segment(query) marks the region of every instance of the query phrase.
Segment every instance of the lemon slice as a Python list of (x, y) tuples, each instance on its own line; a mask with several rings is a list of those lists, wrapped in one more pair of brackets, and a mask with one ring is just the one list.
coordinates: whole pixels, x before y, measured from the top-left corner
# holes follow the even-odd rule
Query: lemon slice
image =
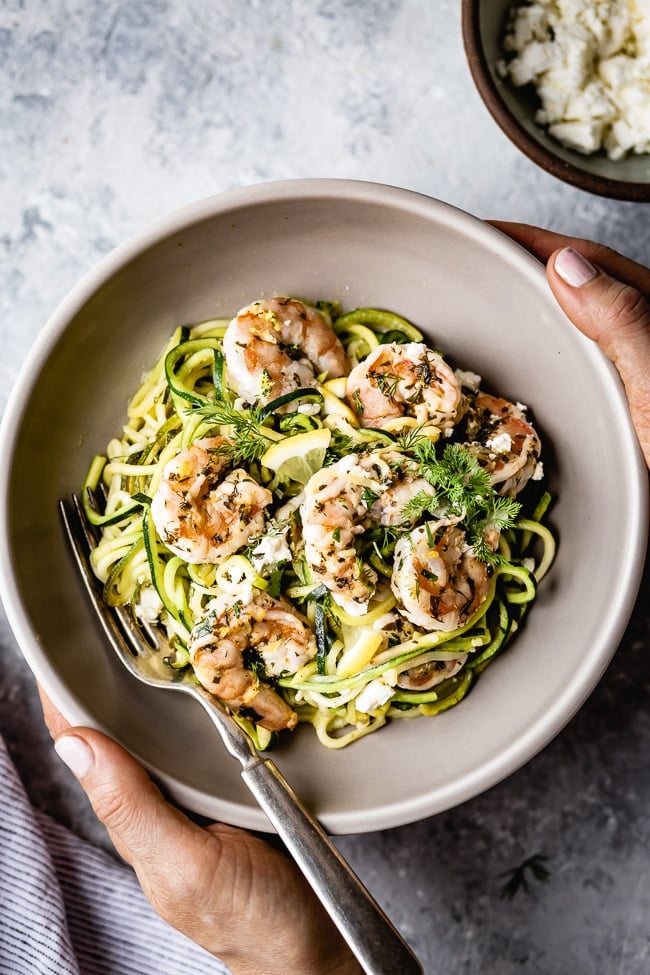
[(400, 433), (417, 428), (420, 436), (428, 438), (433, 442), (437, 442), (440, 438), (441, 434), (440, 428), (431, 423), (421, 424), (413, 417), (404, 416), (389, 419), (384, 422), (382, 428), (390, 433)]
[(365, 629), (360, 632), (358, 637), (353, 644), (344, 651), (337, 665), (336, 672), (337, 677), (346, 677), (357, 673), (362, 670), (368, 665), (383, 642), (382, 632)]
[(319, 429), (288, 437), (272, 445), (261, 458), (261, 464), (281, 477), (289, 479), (305, 485), (311, 476), (322, 468), (326, 451), (331, 439), (331, 430), (326, 428)]
[(358, 418), (345, 401), (338, 394), (334, 392), (325, 385), (321, 389), (324, 407), (326, 415), (336, 415), (344, 417), (351, 426), (355, 427), (359, 427), (359, 422)]
[(328, 380), (321, 385), (340, 399), (344, 399), (346, 394), (347, 386), (347, 377), (343, 376)]

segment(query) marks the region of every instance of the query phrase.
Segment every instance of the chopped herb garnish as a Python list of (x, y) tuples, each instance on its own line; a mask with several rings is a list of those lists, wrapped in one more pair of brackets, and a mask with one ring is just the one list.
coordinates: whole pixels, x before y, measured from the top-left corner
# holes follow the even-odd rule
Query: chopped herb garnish
[(395, 374), (387, 372), (371, 371), (368, 374), (369, 378), (374, 380), (381, 393), (389, 399), (393, 399), (396, 395), (397, 387), (401, 377)]
[(243, 663), (245, 668), (257, 676), (265, 677), (266, 669), (263, 658), (257, 648), (250, 647), (246, 647), (243, 652)]
[(268, 583), (266, 593), (273, 598), (279, 598), (281, 594), (281, 589), (284, 570), (284, 566), (276, 566), (271, 572), (268, 579)]
[(420, 573), (423, 577), (432, 582), (438, 582), (439, 578), (437, 574), (425, 568), (420, 569)]
[(364, 487), (361, 495), (361, 499), (364, 504), (369, 509), (379, 497), (379, 494), (368, 487)]
[(332, 436), (325, 456), (324, 466), (328, 466), (340, 459), (358, 450), (359, 446), (349, 435), (341, 433), (339, 430), (333, 429)]
[(201, 407), (191, 412), (202, 416), (218, 425), (232, 426), (234, 430), (234, 441), (224, 443), (212, 449), (226, 457), (234, 464), (243, 464), (252, 462), (260, 459), (274, 440), (264, 428), (260, 408), (238, 409), (222, 401), (213, 405)]

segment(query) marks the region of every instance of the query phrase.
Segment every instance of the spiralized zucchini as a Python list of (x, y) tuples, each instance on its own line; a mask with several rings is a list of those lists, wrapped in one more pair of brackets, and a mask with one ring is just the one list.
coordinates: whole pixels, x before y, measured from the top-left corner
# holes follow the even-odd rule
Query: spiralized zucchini
[[(236, 603), (244, 589), (286, 599), (306, 618), (315, 636), (317, 654), (296, 671), (269, 676), (256, 660), (256, 680), (267, 681), (328, 748), (339, 748), (382, 727), (389, 720), (435, 715), (460, 703), (476, 679), (515, 634), (553, 560), (555, 545), (551, 531), (543, 523), (551, 499), (539, 481), (529, 484), (515, 502), (497, 495), (480, 466), (462, 446), (462, 435), (404, 416), (379, 429), (360, 425), (358, 412), (346, 397), (346, 380), (319, 376), (313, 385), (261, 406), (240, 401), (228, 382), (222, 342), (229, 321), (219, 319), (177, 329), (133, 396), (122, 431), (90, 465), (84, 486), (84, 502), (88, 519), (102, 531), (91, 561), (110, 605), (130, 606), (135, 615), (164, 626), (173, 648), (166, 664), (180, 673), (192, 672), (187, 638), (205, 618), (216, 597)], [(431, 520), (432, 506), (424, 499), (419, 519), (411, 498), (408, 519), (388, 525), (374, 524), (357, 535), (359, 565), (376, 580), (372, 597), (362, 612), (353, 612), (325, 586), (306, 560), (299, 512), (305, 481), (313, 471), (351, 457), (388, 450), (402, 458), (455, 511), (467, 512), (467, 525), (457, 514), (454, 522), (468, 531), (466, 548), (484, 559), (488, 582), (485, 596), (462, 624), (450, 629), (427, 629), (406, 617), (391, 584), (397, 570), (395, 553), (398, 542)], [(156, 530), (150, 507), (166, 464), (199, 438), (225, 436), (236, 445), (232, 462), (273, 494), (261, 538), (283, 537), (291, 553), (261, 568), (252, 556), (260, 535), (217, 563), (191, 564), (170, 550)], [(391, 312), (364, 307), (344, 314), (336, 304), (319, 303), (344, 347), (352, 367), (387, 343), (423, 343), (422, 333), (407, 320)], [(238, 716), (260, 747), (267, 747), (274, 736), (242, 708)], [(105, 509), (99, 515), (87, 490), (105, 492)], [(498, 548), (478, 544), (495, 525), (499, 536)], [(418, 674), (429, 678), (439, 670), (444, 679), (417, 687)], [(475, 534), (469, 533), (470, 508)]]

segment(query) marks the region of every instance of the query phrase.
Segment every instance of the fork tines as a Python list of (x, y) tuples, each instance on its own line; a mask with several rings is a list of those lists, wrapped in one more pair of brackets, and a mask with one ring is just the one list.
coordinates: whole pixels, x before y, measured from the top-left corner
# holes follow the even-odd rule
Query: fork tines
[(66, 536), (75, 559), (76, 564), (97, 615), (108, 638), (130, 668), (140, 675), (133, 666), (133, 657), (138, 657), (158, 648), (158, 640), (150, 627), (136, 624), (130, 612), (119, 606), (109, 606), (104, 598), (101, 584), (94, 574), (90, 561), (90, 556), (97, 544), (97, 536), (94, 528), (87, 520), (80, 499), (76, 494), (72, 494), (70, 500), (60, 499), (59, 507)]

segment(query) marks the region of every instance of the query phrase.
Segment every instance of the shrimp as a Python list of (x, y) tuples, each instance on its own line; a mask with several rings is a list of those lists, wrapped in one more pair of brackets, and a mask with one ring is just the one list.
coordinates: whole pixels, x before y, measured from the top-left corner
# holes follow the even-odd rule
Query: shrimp
[(352, 369), (348, 378), (346, 395), (362, 426), (383, 428), (390, 425), (391, 421), (406, 416), (414, 417), (419, 424), (433, 423), (445, 432), (451, 430), (461, 417), (464, 409), (464, 399), (459, 383), (453, 370), (438, 353), (432, 351), (423, 343), (392, 344), (381, 345), (359, 364)]
[(538, 434), (525, 417), (524, 408), (508, 401), (480, 391), (470, 401), (466, 421), (467, 434), (471, 441), (464, 446), (477, 458), (480, 465), (489, 473), (490, 481), (499, 494), (513, 497), (521, 491), (529, 479), (539, 477), (541, 470), (539, 463), (541, 444)]
[(229, 382), (239, 396), (250, 402), (267, 403), (279, 396), (314, 384), (316, 375), (326, 372), (329, 378), (339, 378), (348, 372), (347, 358), (342, 344), (326, 319), (318, 310), (292, 298), (278, 296), (270, 299), (257, 301), (239, 311), (229, 324), (223, 340), (223, 348)]
[(415, 494), (422, 491), (432, 494), (433, 490), (425, 479), (413, 476), (403, 455), (396, 450), (386, 449), (346, 457), (313, 475), (305, 487), (305, 495), (300, 507), (306, 560), (312, 572), (331, 591), (334, 601), (353, 616), (364, 613), (375, 591), (377, 575), (371, 567), (359, 560), (355, 545), (356, 538), (372, 525), (392, 526), (404, 524), (404, 507)]
[(229, 441), (222, 437), (211, 437), (198, 440), (167, 463), (163, 469), (160, 483), (151, 501), (151, 514), (158, 533), (169, 550), (191, 564), (218, 562), (242, 548), (253, 537), (263, 532), (265, 519), (264, 510), (273, 500), (271, 492), (261, 486), (243, 469), (228, 470), (228, 458), (218, 449)]
[(258, 655), (268, 676), (277, 676), (286, 672), (293, 673), (317, 655), (317, 650), (314, 636), (306, 619), (296, 612), (284, 598), (276, 599), (259, 590), (245, 605), (217, 595), (205, 616), (192, 630), (188, 643), (188, 650), (195, 673), (202, 686), (221, 700), (233, 711), (251, 717), (263, 727), (273, 731), (296, 728), (298, 716), (275, 690), (246, 665), (246, 654)]
[[(487, 563), (476, 558), (466, 542), (465, 532), (458, 524), (442, 519), (421, 525), (399, 539), (395, 548), (391, 587), (398, 602), (398, 610), (416, 626), (428, 631), (438, 630), (451, 631), (464, 625), (488, 597), (490, 570)], [(497, 531), (493, 530), (494, 538), (490, 540), (495, 546), (498, 539)]]
[(398, 469), (394, 480), (384, 487), (380, 495), (372, 504), (369, 511), (371, 522), (388, 527), (398, 526), (403, 527), (418, 521), (419, 515), (415, 514), (409, 517), (405, 509), (408, 504), (417, 494), (435, 495), (435, 490), (425, 478), (416, 476), (409, 472), (407, 467), (404, 471)]
[(355, 540), (367, 527), (369, 506), (376, 500), (381, 489), (381, 482), (372, 478), (358, 456), (350, 455), (314, 474), (305, 487), (305, 496), (300, 506), (306, 562), (316, 578), (329, 589), (335, 602), (351, 614), (360, 615), (367, 611), (368, 602), (374, 593), (377, 576), (373, 569), (361, 563), (357, 556)]

